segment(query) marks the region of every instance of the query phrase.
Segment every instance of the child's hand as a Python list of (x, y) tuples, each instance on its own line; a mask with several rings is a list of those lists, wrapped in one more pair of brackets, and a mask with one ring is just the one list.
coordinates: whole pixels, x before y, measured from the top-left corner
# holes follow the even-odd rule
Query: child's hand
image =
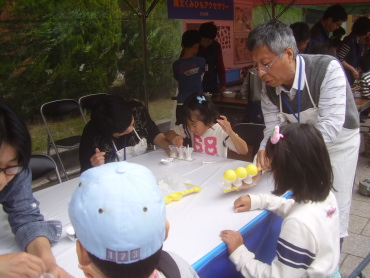
[(230, 254), (232, 254), (237, 248), (243, 244), (243, 239), (240, 233), (240, 232), (229, 230), (225, 230), (220, 233), (221, 240), (225, 242), (228, 248), (229, 255)]
[(244, 196), (240, 196), (234, 203), (235, 212), (240, 212), (249, 211), (251, 208), (251, 200), (249, 195), (242, 195)]
[(175, 145), (177, 147), (182, 147), (183, 145), (183, 139), (180, 135), (176, 135), (172, 140), (172, 145)]
[(233, 132), (232, 128), (230, 123), (225, 116), (221, 115), (220, 116), (220, 117), (217, 121), (224, 131), (229, 135)]

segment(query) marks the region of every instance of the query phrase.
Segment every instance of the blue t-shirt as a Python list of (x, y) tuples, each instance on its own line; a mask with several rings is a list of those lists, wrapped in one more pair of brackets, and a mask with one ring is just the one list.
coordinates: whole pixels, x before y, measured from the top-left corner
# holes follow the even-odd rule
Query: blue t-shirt
[(173, 74), (174, 78), (178, 81), (178, 88), (179, 92), (177, 98), (178, 103), (183, 103), (190, 95), (203, 92), (202, 79), (202, 75), (205, 71), (205, 58), (193, 56), (188, 58), (181, 58), (173, 63)]

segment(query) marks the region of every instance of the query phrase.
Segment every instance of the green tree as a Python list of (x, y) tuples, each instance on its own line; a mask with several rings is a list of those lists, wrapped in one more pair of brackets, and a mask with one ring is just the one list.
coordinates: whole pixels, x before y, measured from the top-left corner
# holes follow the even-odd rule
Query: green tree
[[(17, 111), (30, 119), (34, 116), (39, 116), (39, 108), (42, 103), (52, 100), (64, 98), (78, 99), (82, 95), (105, 92), (113, 85), (120, 85), (121, 93), (128, 97), (144, 99), (143, 80), (143, 63), (141, 29), (140, 19), (123, 0), (22, 0), (4, 1), (0, 0), (0, 6), (2, 17), (0, 24), (0, 99), (11, 104)], [(151, 99), (170, 96), (176, 86), (172, 76), (172, 63), (179, 57), (181, 36), (181, 20), (168, 20), (165, 0), (154, 8), (147, 21), (147, 28), (149, 76), (148, 81), (149, 95)], [(148, 0), (148, 7), (152, 4)]]
[(112, 83), (116, 76), (118, 59), (116, 55), (119, 49), (121, 38), (120, 13), (117, 4), (117, 0), (99, 0), (89, 1), (67, 0), (62, 1), (54, 0), (18, 0), (7, 2), (1, 6), (8, 16), (5, 20), (1, 21), (1, 29), (0, 56), (2, 61), (2, 67), (0, 71), (0, 96), (9, 103), (21, 113), (28, 116), (38, 114), (38, 110), (41, 104), (47, 101), (63, 98), (77, 98), (82, 95), (106, 91), (107, 87)]
[[(148, 83), (147, 87), (150, 99), (170, 97), (176, 87), (172, 72), (172, 64), (174, 60), (178, 59), (181, 48), (181, 35), (182, 33), (180, 20), (169, 20), (167, 17), (167, 7), (165, 1), (160, 1), (147, 18), (147, 37), (148, 59)], [(122, 12), (122, 48), (124, 52), (123, 58), (119, 61), (119, 70), (124, 74), (124, 82), (123, 91), (126, 96), (140, 99), (144, 99), (143, 77), (143, 63), (141, 29), (140, 18), (121, 0), (120, 5)], [(152, 2), (147, 1), (147, 8)]]

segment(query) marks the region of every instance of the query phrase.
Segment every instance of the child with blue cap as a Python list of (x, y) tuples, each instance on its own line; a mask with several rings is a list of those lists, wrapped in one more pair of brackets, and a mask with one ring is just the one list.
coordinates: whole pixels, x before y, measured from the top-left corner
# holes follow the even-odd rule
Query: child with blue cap
[(76, 243), (79, 265), (86, 277), (105, 278), (121, 278), (125, 277), (136, 278), (187, 277), (198, 277), (195, 271), (183, 259), (172, 253), (168, 253), (162, 250), (162, 246), (167, 234), (169, 225), (166, 220), (166, 212), (163, 194), (158, 187), (155, 178), (149, 169), (141, 165), (125, 162), (114, 162), (89, 169), (82, 174), (80, 180), (80, 185), (73, 194), (69, 204), (69, 215), (77, 237)]

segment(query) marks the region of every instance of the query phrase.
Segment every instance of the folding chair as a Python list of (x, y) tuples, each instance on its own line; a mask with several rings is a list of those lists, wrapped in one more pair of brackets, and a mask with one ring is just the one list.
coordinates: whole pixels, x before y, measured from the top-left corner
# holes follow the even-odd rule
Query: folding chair
[(97, 103), (103, 98), (108, 95), (105, 93), (102, 93), (98, 94), (93, 94), (80, 97), (80, 98), (78, 101), (81, 113), (83, 117), (85, 124), (88, 122), (86, 118), (87, 112), (87, 111), (92, 109), (96, 103)]
[[(260, 124), (248, 123), (242, 123), (235, 125), (233, 128), (234, 132), (238, 134), (247, 144), (249, 148), (252, 147), (252, 153), (251, 157), (250, 155), (245, 156), (236, 154), (233, 152), (229, 151), (228, 153), (228, 157), (231, 158), (249, 161), (252, 162), (254, 157), (257, 153), (259, 149), (260, 144), (264, 137), (264, 133), (265, 125)], [(249, 151), (248, 155), (250, 153), (250, 149)]]
[(358, 277), (361, 278), (365, 278), (364, 274), (362, 272), (365, 268), (370, 262), (370, 253), (368, 253), (368, 254), (363, 260), (356, 268), (348, 277), (349, 278), (354, 278)]
[(68, 176), (59, 153), (58, 149), (75, 149), (79, 148), (80, 140), (81, 136), (79, 135), (72, 136), (56, 140), (54, 140), (50, 127), (50, 119), (63, 120), (69, 118), (77, 112), (83, 120), (83, 117), (79, 108), (79, 105), (77, 101), (72, 99), (65, 99), (48, 102), (43, 104), (40, 109), (41, 115), (47, 130), (48, 135), (47, 142), (47, 154), (50, 155), (50, 148), (53, 147), (57, 156), (61, 168), (67, 181), (68, 180)]
[(47, 175), (54, 171), (57, 179), (59, 183), (62, 183), (58, 168), (53, 158), (48, 155), (44, 154), (38, 154), (36, 153), (31, 155), (31, 158), (29, 164), (32, 174), (32, 181), (36, 180)]

